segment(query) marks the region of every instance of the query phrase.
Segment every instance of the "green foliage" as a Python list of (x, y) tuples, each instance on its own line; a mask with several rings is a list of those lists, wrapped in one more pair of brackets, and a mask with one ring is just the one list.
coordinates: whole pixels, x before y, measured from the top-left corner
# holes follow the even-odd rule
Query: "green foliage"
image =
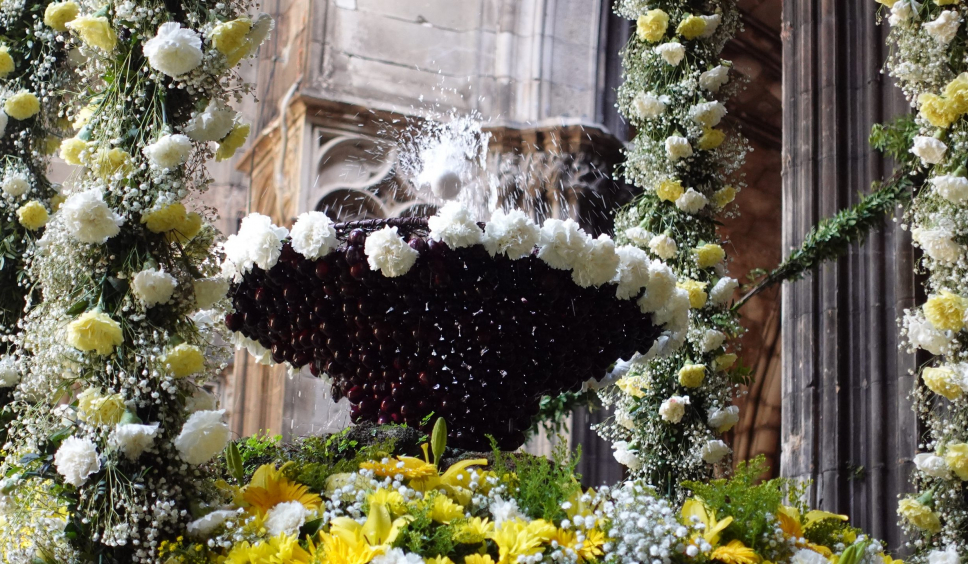
[(913, 145), (913, 140), (919, 131), (919, 127), (916, 123), (914, 114), (906, 114), (896, 118), (892, 121), (884, 124), (874, 124), (869, 140), (873, 148), (891, 157), (903, 168), (916, 168), (919, 164), (917, 158), (910, 150)]
[(241, 441), (237, 444), (239, 453), (244, 467), (248, 469), (254, 465), (261, 465), (274, 458), (278, 455), (279, 447), (282, 438), (281, 435), (270, 436), (268, 431), (261, 431), (248, 438)]
[(558, 522), (566, 516), (560, 505), (581, 491), (580, 476), (575, 471), (581, 456), (581, 446), (571, 453), (563, 441), (559, 441), (553, 452), (553, 460), (526, 454), (502, 453), (492, 441), (494, 462), (492, 467), (498, 477), (516, 491), (514, 496), (521, 510), (532, 518)]
[(543, 396), (540, 401), (540, 410), (527, 434), (529, 438), (536, 435), (542, 427), (548, 435), (558, 435), (566, 432), (565, 420), (574, 410), (582, 407), (595, 408), (599, 406), (596, 392), (591, 391), (583, 392), (565, 392), (557, 396)]
[(414, 518), (401, 532), (395, 545), (409, 552), (420, 554), (426, 554), (447, 555), (453, 553), (455, 546), (454, 537), (455, 531), (452, 525), (440, 525), (434, 522), (430, 513), (433, 502), (433, 496), (441, 494), (431, 494), (426, 504), (410, 504), (408, 512)]
[(306, 485), (313, 491), (325, 491), (327, 478), (335, 474), (355, 472), (363, 462), (380, 459), (394, 452), (394, 442), (390, 440), (359, 448), (357, 441), (350, 439), (348, 435), (352, 428), (348, 428), (343, 431), (326, 437), (309, 437), (297, 444), (295, 452), (290, 454), (289, 459), (296, 462), (287, 469), (287, 475), (292, 479)]

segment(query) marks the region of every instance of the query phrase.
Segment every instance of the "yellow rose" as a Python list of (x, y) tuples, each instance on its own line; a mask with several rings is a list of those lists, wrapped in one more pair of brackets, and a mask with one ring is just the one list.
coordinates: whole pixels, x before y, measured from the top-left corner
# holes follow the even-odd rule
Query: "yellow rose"
[(69, 324), (67, 330), (67, 342), (76, 349), (84, 352), (95, 351), (101, 355), (111, 354), (115, 348), (123, 343), (123, 335), (120, 325), (105, 313), (98, 311), (90, 311), (83, 314)]
[(725, 251), (720, 245), (714, 244), (706, 244), (694, 249), (697, 256), (697, 263), (700, 268), (708, 268), (717, 265), (725, 259)]
[(704, 381), (706, 374), (706, 367), (703, 365), (687, 364), (678, 371), (678, 381), (683, 387), (690, 388), (697, 388), (701, 386)]
[(656, 194), (659, 198), (661, 200), (673, 202), (679, 198), (684, 192), (681, 182), (677, 180), (665, 180), (660, 183), (656, 190)]
[(244, 144), (250, 132), (250, 124), (237, 124), (231, 131), (220, 143), (215, 155), (216, 161), (223, 161), (232, 157)]
[(682, 20), (677, 28), (677, 33), (688, 40), (692, 40), (702, 35), (706, 30), (706, 23), (704, 19), (698, 16), (691, 15)]
[(7, 75), (15, 70), (15, 64), (7, 46), (0, 45), (0, 79), (6, 78)]
[(625, 393), (633, 397), (640, 398), (645, 396), (645, 390), (649, 387), (647, 379), (643, 376), (637, 375), (639, 376), (625, 376), (616, 382), (616, 386)]
[(27, 229), (33, 231), (43, 227), (49, 221), (49, 214), (42, 204), (37, 201), (31, 201), (20, 207), (17, 211), (18, 221)]
[(166, 239), (170, 242), (176, 242), (180, 244), (184, 244), (191, 240), (200, 232), (202, 225), (202, 218), (198, 213), (190, 212), (185, 215), (184, 220), (171, 230), (166, 233)]
[(66, 201), (66, 197), (61, 194), (55, 194), (50, 200), (50, 205), (52, 212), (56, 213), (60, 209), (61, 205)]
[(69, 138), (62, 142), (60, 149), (60, 157), (69, 164), (74, 165), (82, 165), (84, 155), (88, 148), (87, 142), (77, 138)]
[(728, 371), (735, 364), (738, 359), (737, 355), (733, 353), (726, 353), (713, 360), (713, 369), (718, 372)]
[(636, 31), (637, 35), (640, 40), (655, 43), (661, 40), (664, 36), (667, 30), (669, 22), (669, 17), (667, 13), (660, 9), (653, 9), (638, 18)]
[(32, 93), (24, 90), (17, 93), (7, 99), (4, 105), (5, 114), (17, 120), (25, 120), (31, 118), (39, 112), (40, 108), (40, 100)]
[(722, 145), (726, 138), (725, 132), (713, 128), (705, 127), (702, 135), (699, 140), (698, 145), (701, 150), (712, 150), (717, 148)]
[(713, 193), (713, 202), (718, 208), (722, 209), (732, 202), (733, 202), (736, 196), (736, 189), (732, 186), (727, 186)]
[(899, 502), (898, 514), (916, 527), (930, 533), (938, 533), (941, 529), (941, 523), (939, 518), (931, 509), (917, 500), (912, 498), (905, 498)]
[(962, 73), (948, 84), (943, 93), (944, 98), (946, 99), (949, 111), (953, 112), (959, 115), (968, 113), (968, 73)]
[(117, 173), (128, 174), (134, 169), (130, 154), (118, 148), (113, 148), (109, 150), (102, 149), (95, 155), (93, 163), (91, 165), (92, 170), (99, 178), (106, 179)]
[(141, 223), (145, 224), (148, 230), (154, 233), (166, 233), (183, 225), (186, 221), (187, 211), (184, 205), (180, 202), (176, 202), (158, 209), (142, 216)]
[(126, 410), (124, 399), (120, 394), (102, 395), (96, 390), (91, 387), (78, 395), (78, 418), (88, 423), (108, 427), (116, 425), (122, 420)]
[(102, 16), (82, 16), (74, 19), (66, 24), (66, 27), (76, 33), (85, 44), (98, 48), (109, 53), (115, 49), (117, 42), (117, 36), (106, 17)]
[(231, 56), (244, 47), (247, 51), (248, 46), (246, 41), (246, 37), (252, 26), (251, 20), (247, 18), (242, 18), (220, 24), (213, 29), (209, 36), (213, 45), (218, 51), (227, 56)]
[(944, 456), (945, 463), (958, 478), (964, 481), (968, 481), (968, 443), (957, 443), (947, 445)]
[(946, 367), (937, 368), (929, 367), (922, 370), (922, 378), (925, 384), (931, 391), (952, 401), (960, 398), (964, 393), (960, 386), (955, 383), (955, 373), (950, 368)]
[(689, 295), (690, 307), (694, 309), (702, 308), (706, 303), (708, 296), (705, 290), (707, 283), (695, 281), (696, 280), (687, 279), (678, 283), (677, 287), (686, 291)]
[(939, 294), (931, 295), (923, 307), (926, 319), (937, 329), (942, 330), (961, 331), (964, 327), (964, 320), (966, 305), (965, 299), (947, 290), (943, 290)]
[(173, 376), (177, 378), (183, 378), (199, 372), (203, 370), (205, 361), (204, 356), (197, 346), (186, 344), (180, 344), (169, 351), (165, 357), (164, 363)]
[(67, 1), (65, 2), (55, 2), (48, 5), (45, 11), (44, 18), (44, 23), (53, 29), (62, 32), (68, 29), (67, 24), (74, 20), (77, 16), (79, 12), (79, 7), (74, 1)]

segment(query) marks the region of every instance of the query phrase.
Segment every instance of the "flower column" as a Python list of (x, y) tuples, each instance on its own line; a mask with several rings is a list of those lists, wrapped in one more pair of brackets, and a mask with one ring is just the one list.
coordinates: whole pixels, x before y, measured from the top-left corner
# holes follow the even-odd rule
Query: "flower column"
[[(626, 80), (619, 93), (619, 109), (639, 132), (627, 151), (626, 180), (645, 190), (642, 196), (615, 219), (618, 237), (648, 251), (654, 258), (668, 261), (679, 279), (677, 295), (691, 306), (690, 323), (669, 332), (657, 358), (642, 357), (617, 366), (618, 387), (603, 391), (603, 401), (616, 407), (615, 420), (602, 426), (603, 435), (615, 441), (617, 459), (671, 495), (678, 495), (682, 480), (709, 478), (713, 465), (726, 459), (729, 449), (719, 436), (738, 421), (738, 409), (730, 405), (734, 386), (740, 374), (733, 369), (737, 356), (727, 350), (727, 339), (736, 336), (741, 329), (728, 307), (737, 283), (725, 274), (726, 256), (716, 229), (717, 215), (726, 211), (741, 184), (738, 174), (748, 147), (740, 135), (728, 135), (720, 126), (726, 111), (723, 102), (732, 90), (730, 64), (718, 58), (723, 46), (733, 35), (739, 24), (735, 3), (728, 0), (707, 2), (702, 13), (691, 10), (692, 3), (676, 0), (653, 2), (626, 0), (619, 3), (617, 13), (637, 21), (636, 33), (623, 54)], [(656, 309), (658, 304), (639, 302), (643, 310)]]
[[(225, 354), (215, 346), (214, 321), (224, 310), (227, 284), (218, 278), (218, 262), (213, 255), (217, 234), (201, 215), (186, 210), (185, 199), (209, 186), (205, 163), (210, 157), (227, 158), (244, 142), (247, 129), (227, 103), (248, 91), (230, 72), (235, 63), (255, 52), (271, 27), (268, 17), (249, 18), (244, 1), (210, 4), (151, 2), (52, 3), (46, 25), (67, 33), (79, 44), (77, 77), (70, 90), (81, 92), (78, 107), (68, 112), (77, 134), (61, 143), (60, 154), (68, 163), (83, 166), (73, 190), (49, 223), (27, 273), (44, 297), (25, 316), (22, 336), (17, 340), (23, 377), (16, 391), (7, 450), (0, 548), (5, 562), (153, 562), (162, 541), (178, 536), (194, 512), (221, 501), (208, 462), (221, 451), (230, 435), (213, 398), (201, 388), (211, 373), (224, 365)], [(24, 21), (23, 28), (40, 29), (36, 22)]]

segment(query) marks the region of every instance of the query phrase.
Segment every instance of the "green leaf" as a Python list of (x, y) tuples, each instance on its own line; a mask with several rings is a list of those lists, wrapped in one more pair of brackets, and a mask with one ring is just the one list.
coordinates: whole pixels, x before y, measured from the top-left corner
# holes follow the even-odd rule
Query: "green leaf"
[(446, 449), (448, 432), (447, 424), (444, 418), (440, 417), (436, 422), (433, 429), (431, 439), (431, 447), (434, 458), (434, 464), (439, 466), (440, 461)]
[(241, 484), (244, 478), (244, 468), (241, 455), (235, 442), (230, 442), (226, 449), (226, 462), (230, 475), (236, 479)]
[(89, 305), (88, 300), (82, 299), (75, 303), (68, 309), (66, 313), (71, 316), (76, 316), (86, 311)]

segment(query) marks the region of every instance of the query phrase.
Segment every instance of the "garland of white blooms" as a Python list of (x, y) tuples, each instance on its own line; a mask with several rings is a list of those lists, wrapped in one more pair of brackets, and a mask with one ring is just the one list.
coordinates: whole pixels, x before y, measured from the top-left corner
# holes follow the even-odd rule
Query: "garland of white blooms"
[(214, 397), (201, 386), (226, 363), (226, 355), (218, 345), (216, 320), (226, 313), (228, 281), (221, 278), (213, 252), (217, 233), (204, 216), (186, 209), (186, 199), (208, 188), (207, 160), (229, 158), (244, 143), (249, 128), (228, 105), (250, 91), (231, 71), (239, 61), (254, 54), (272, 27), (268, 15), (250, 15), (246, 0), (166, 2), (162, 0), (30, 2), (0, 1), (0, 22), (28, 21), (25, 36), (72, 49), (71, 90), (77, 92), (73, 107), (59, 107), (42, 92), (3, 92), (5, 113), (15, 119), (33, 109), (39, 96), (76, 132), (60, 144), (60, 157), (80, 168), (64, 203), (51, 215), (35, 252), (28, 256), (28, 277), (44, 298), (29, 306), (18, 341), (18, 379), (12, 408), (15, 415), (6, 444), (0, 512), (0, 555), (4, 562), (156, 562), (160, 543), (180, 536), (196, 513), (223, 501), (208, 463), (224, 448), (230, 436)]
[(730, 449), (721, 436), (739, 420), (739, 408), (732, 405), (736, 354), (728, 350), (728, 341), (742, 331), (729, 306), (738, 282), (726, 274), (727, 259), (722, 240), (716, 231), (716, 216), (728, 212), (743, 180), (739, 172), (749, 147), (745, 139), (736, 133), (727, 134), (721, 126), (726, 110), (723, 103), (739, 86), (731, 81), (732, 64), (719, 58), (723, 47), (741, 25), (734, 0), (713, 0), (702, 4), (702, 11), (696, 11), (697, 3), (680, 0), (621, 0), (616, 13), (637, 22), (636, 31), (624, 52), (625, 82), (619, 92), (619, 110), (639, 132), (627, 150), (626, 180), (644, 190), (643, 195), (615, 219), (618, 240), (633, 244), (652, 257), (668, 261), (679, 279), (675, 299), (690, 304), (688, 323), (674, 325), (668, 344), (671, 354), (659, 359), (635, 358), (619, 364), (612, 375), (617, 384), (600, 391), (603, 401), (615, 409), (614, 418), (599, 427), (600, 434), (613, 441), (616, 458), (636, 475), (644, 477), (668, 496), (683, 496), (679, 484), (685, 480), (704, 480), (710, 478), (715, 464), (729, 462)]
[[(669, 266), (631, 245), (617, 246), (607, 234), (594, 238), (584, 232), (574, 220), (547, 219), (540, 228), (521, 210), (495, 211), (482, 230), (471, 212), (457, 202), (448, 202), (428, 222), (430, 239), (443, 242), (452, 250), (481, 245), (492, 257), (502, 255), (514, 261), (527, 257), (537, 249), (537, 257), (552, 268), (571, 271), (573, 281), (582, 288), (614, 284), (617, 300), (636, 300), (643, 314), (652, 314), (654, 323), (666, 328), (666, 334), (639, 357), (649, 359), (668, 353), (668, 343), (676, 339), (673, 328), (686, 326), (689, 308), (688, 300), (676, 292), (677, 277)], [(253, 213), (243, 219), (238, 234), (230, 236), (224, 246), (223, 276), (237, 280), (256, 266), (264, 270), (270, 270), (279, 260), (285, 240), (289, 238), (294, 251), (310, 260), (316, 260), (330, 254), (339, 244), (332, 220), (322, 212), (310, 212), (298, 216), (291, 230), (273, 225), (269, 217)], [(398, 232), (397, 227), (386, 226), (367, 237), (364, 250), (370, 268), (389, 278), (405, 275), (414, 265), (419, 255)], [(234, 341), (263, 363), (271, 363), (269, 351), (257, 342), (235, 332)]]
[(904, 311), (903, 329), (912, 347), (927, 351), (934, 357), (919, 370), (922, 384), (914, 393), (915, 408), (928, 431), (919, 444), (914, 481), (919, 493), (900, 500), (899, 513), (913, 537), (918, 559), (936, 564), (957, 563), (968, 551), (968, 363), (968, 200), (968, 180), (965, 167), (968, 151), (968, 63), (963, 56), (968, 39), (968, 6), (958, 0), (877, 0), (889, 10), (891, 55), (888, 60), (888, 69), (918, 113), (916, 120), (919, 131), (911, 149), (927, 172), (928, 182), (914, 200), (908, 219), (915, 244), (925, 252), (920, 265), (928, 273), (926, 301), (920, 308)]

